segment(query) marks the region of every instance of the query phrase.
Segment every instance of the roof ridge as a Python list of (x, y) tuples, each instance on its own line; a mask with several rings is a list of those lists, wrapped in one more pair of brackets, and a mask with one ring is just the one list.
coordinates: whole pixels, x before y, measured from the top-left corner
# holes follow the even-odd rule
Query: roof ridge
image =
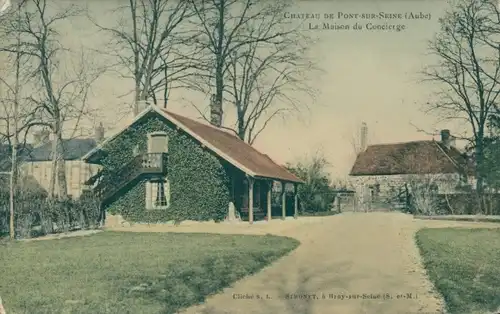
[[(158, 114), (172, 123), (179, 129), (185, 132), (205, 147), (240, 170), (252, 176), (271, 178), (277, 180), (281, 179), (290, 182), (302, 183), (303, 181), (299, 178), (248, 143), (236, 136), (225, 130), (167, 110), (156, 106), (150, 106), (140, 113), (129, 123), (120, 130), (109, 137), (85, 154), (81, 159), (88, 162), (91, 157), (107, 143), (118, 136), (133, 124), (143, 118), (148, 114), (153, 112)], [(240, 147), (236, 148), (244, 153), (252, 156), (242, 155), (231, 149), (233, 145)], [(213, 135), (217, 135), (213, 142)], [(266, 163), (260, 164), (265, 160)]]
[(169, 114), (173, 114), (189, 120), (193, 122), (198, 123), (203, 125), (228, 134), (237, 138), (241, 140), (239, 137), (234, 134), (230, 133), (225, 131), (224, 128), (217, 127), (209, 123), (205, 123), (194, 119), (168, 110), (164, 109), (159, 109)]
[[(297, 182), (302, 182), (302, 180), (292, 173), (287, 169), (273, 160), (266, 154), (265, 154), (248, 143), (237, 136), (225, 131), (222, 128), (198, 121), (180, 114), (175, 113), (161, 108), (157, 108), (165, 114), (168, 115), (186, 128), (198, 136), (202, 138), (197, 132), (187, 125), (181, 121), (177, 120), (177, 116), (182, 119), (185, 119), (191, 122), (205, 127), (209, 127), (216, 131), (229, 136), (233, 139), (238, 141), (246, 146), (262, 157), (266, 158), (276, 166), (282, 170), (287, 172), (298, 180)], [(237, 163), (245, 168), (251, 171), (244, 171), (253, 176), (261, 176), (237, 161)], [(233, 160), (233, 158), (226, 154), (227, 153), (222, 152), (226, 160)], [(216, 152), (220, 150), (218, 148), (212, 145), (212, 149)], [(278, 179), (279, 182), (279, 178), (274, 178)]]
[(388, 143), (384, 143), (372, 144), (367, 147), (382, 146), (399, 145), (413, 143), (418, 143), (433, 142), (433, 140), (416, 140), (412, 141), (406, 141), (398, 142)]
[(239, 141), (252, 148), (259, 154), (268, 158), (274, 163), (279, 166), (287, 170), (287, 169), (283, 167), (271, 158), (268, 155), (261, 152), (254, 147), (250, 144), (243, 140), (238, 136), (225, 131), (223, 128), (214, 126), (213, 125), (208, 123), (204, 123), (186, 116), (175, 113), (167, 110), (161, 109), (163, 111), (167, 113), (168, 114), (173, 114), (189, 120), (191, 121), (213, 129), (233, 137)]

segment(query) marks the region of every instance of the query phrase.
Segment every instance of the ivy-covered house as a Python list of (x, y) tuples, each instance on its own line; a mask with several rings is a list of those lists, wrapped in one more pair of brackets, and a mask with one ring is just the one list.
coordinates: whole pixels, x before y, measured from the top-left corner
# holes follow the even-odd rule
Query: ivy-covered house
[(294, 186), (293, 211), (287, 210), (287, 188), (281, 188), (281, 217), (297, 216), (297, 187), (302, 181), (270, 158), (227, 131), (162, 109), (155, 106), (149, 106), (134, 118), (132, 122), (116, 134), (110, 137), (82, 157), (85, 162), (100, 165), (101, 171), (87, 182), (100, 199), (104, 210), (109, 213), (119, 213), (129, 221), (150, 222), (193, 220), (231, 220), (239, 217), (252, 223), (255, 219), (272, 218), (271, 201), (272, 186), (274, 182), (281, 182), (283, 187)]

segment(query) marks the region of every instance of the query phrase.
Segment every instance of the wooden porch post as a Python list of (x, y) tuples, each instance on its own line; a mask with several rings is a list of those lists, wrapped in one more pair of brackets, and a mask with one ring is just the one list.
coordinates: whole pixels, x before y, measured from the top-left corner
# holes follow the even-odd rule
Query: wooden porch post
[(282, 219), (285, 220), (286, 218), (286, 191), (285, 186), (286, 188), (286, 182), (282, 181), (281, 182), (281, 187), (282, 207)]
[(249, 190), (248, 188), (248, 195), (249, 205), (248, 203), (249, 209), (249, 223), (252, 224), (253, 224), (253, 196), (254, 184), (254, 180), (252, 177), (248, 176), (247, 177)]
[(272, 198), (272, 193), (273, 181), (269, 181), (268, 183), (267, 198), (267, 218), (269, 222), (272, 218), (272, 209), (271, 205), (272, 201), (271, 196)]
[(298, 184), (296, 183), (294, 183), (294, 218), (297, 219), (298, 217)]

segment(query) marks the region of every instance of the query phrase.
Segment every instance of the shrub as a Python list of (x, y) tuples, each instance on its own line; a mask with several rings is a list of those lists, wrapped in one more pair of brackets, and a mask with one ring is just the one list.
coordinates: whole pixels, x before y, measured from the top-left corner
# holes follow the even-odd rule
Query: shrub
[(299, 185), (298, 191), (299, 203), (299, 210), (301, 213), (308, 212), (322, 212), (329, 211), (332, 207), (336, 193), (332, 187), (332, 183), (327, 171), (328, 161), (323, 157), (315, 155), (309, 160), (302, 162), (298, 162), (296, 165), (288, 164), (287, 169), (306, 182), (303, 184)]
[[(100, 215), (99, 209), (95, 200), (91, 197), (84, 197), (78, 200), (65, 200), (49, 199), (46, 194), (20, 190), (16, 193), (14, 218), (16, 238), (28, 238), (38, 235), (43, 235), (55, 232), (68, 231), (77, 228), (94, 228), (98, 226)], [(3, 221), (8, 221), (9, 213), (9, 193), (5, 191), (0, 191), (0, 215)], [(8, 234), (8, 223), (2, 223), (0, 227), (2, 227), (1, 233)], [(33, 235), (34, 227), (39, 227), (39, 230)]]

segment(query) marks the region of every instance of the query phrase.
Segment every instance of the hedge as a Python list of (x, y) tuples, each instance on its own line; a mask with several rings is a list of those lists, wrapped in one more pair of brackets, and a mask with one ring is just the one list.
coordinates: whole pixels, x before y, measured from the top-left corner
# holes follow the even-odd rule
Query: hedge
[[(26, 238), (64, 231), (69, 231), (78, 228), (98, 228), (101, 216), (100, 209), (96, 200), (91, 197), (83, 197), (77, 200), (64, 200), (50, 199), (45, 195), (28, 191), (20, 191), (16, 192), (14, 217), (16, 238)], [(5, 191), (0, 191), (0, 234), (6, 235), (9, 231), (9, 193)], [(35, 227), (39, 227), (38, 231)]]

